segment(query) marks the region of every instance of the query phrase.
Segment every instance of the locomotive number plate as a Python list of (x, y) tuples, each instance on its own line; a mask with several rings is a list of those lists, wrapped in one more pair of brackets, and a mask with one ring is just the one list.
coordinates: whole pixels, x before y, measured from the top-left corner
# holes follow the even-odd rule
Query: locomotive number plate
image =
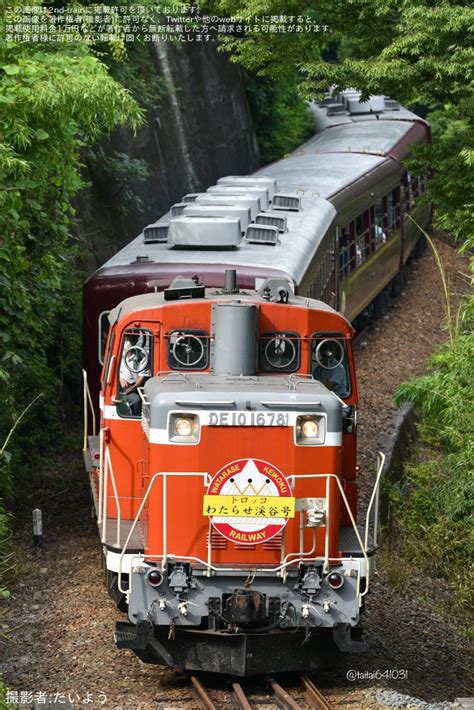
[(250, 426), (254, 427), (267, 426), (289, 426), (289, 417), (288, 412), (278, 412), (274, 411), (270, 412), (228, 411), (210, 411), (208, 422), (209, 426)]

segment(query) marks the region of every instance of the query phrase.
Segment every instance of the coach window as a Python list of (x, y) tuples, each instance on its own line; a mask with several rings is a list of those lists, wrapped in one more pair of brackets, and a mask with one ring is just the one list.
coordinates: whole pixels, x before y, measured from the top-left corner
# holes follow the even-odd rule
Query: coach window
[(339, 237), (339, 266), (341, 279), (346, 277), (355, 269), (355, 257), (356, 253), (355, 238), (355, 221), (349, 223), (340, 228)]
[(375, 249), (379, 248), (383, 244), (387, 241), (387, 228), (388, 222), (386, 209), (387, 207), (387, 198), (382, 198), (376, 202), (374, 209), (375, 213), (375, 228), (374, 233)]
[(355, 222), (356, 230), (356, 251), (355, 258), (356, 267), (364, 263), (371, 253), (373, 249), (373, 226), (371, 222), (370, 214), (371, 210), (367, 210), (356, 218)]
[(300, 338), (298, 334), (293, 332), (281, 332), (279, 331), (262, 333), (259, 339), (259, 361), (261, 370), (275, 372), (294, 372), (300, 368)]
[(387, 197), (387, 208), (388, 224), (387, 226), (388, 236), (392, 236), (399, 229), (400, 223), (400, 206), (399, 201), (400, 189), (396, 188), (390, 192)]
[(311, 342), (311, 372), (312, 376), (340, 397), (344, 398), (349, 396), (351, 391), (351, 387), (347, 357), (347, 349), (345, 337), (339, 333), (318, 333), (313, 335)]
[(119, 374), (117, 412), (121, 417), (136, 418), (141, 416), (142, 402), (139, 390), (151, 375), (152, 367), (152, 335), (150, 331), (138, 328), (130, 328), (123, 335), (119, 366)]
[(404, 173), (402, 185), (404, 191), (405, 205), (405, 211), (408, 212), (413, 208), (414, 204), (415, 191), (414, 180), (413, 176), (408, 172)]
[(202, 330), (193, 330), (184, 331), (180, 330), (173, 330), (169, 333), (168, 348), (168, 364), (171, 369), (176, 370), (203, 370), (208, 367), (209, 357), (209, 332)]
[(100, 314), (98, 321), (98, 358), (100, 363), (103, 364), (106, 344), (107, 340), (108, 333), (110, 325), (108, 315), (109, 317), (109, 311), (105, 311)]

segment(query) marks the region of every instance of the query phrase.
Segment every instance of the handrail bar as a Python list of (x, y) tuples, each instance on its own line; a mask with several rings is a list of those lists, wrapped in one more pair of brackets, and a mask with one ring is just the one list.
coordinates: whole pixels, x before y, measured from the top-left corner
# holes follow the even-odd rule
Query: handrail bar
[(386, 458), (385, 454), (379, 450), (378, 454), (379, 464), (378, 464), (375, 483), (369, 503), (366, 515), (365, 540), (364, 539), (366, 550), (368, 547), (368, 541), (370, 522), (370, 516), (373, 504), (375, 499), (374, 535), (373, 538), (375, 545), (377, 541), (378, 523), (379, 497), (380, 487), (380, 481)]
[(159, 476), (163, 476), (163, 560), (162, 567), (164, 568), (166, 564), (167, 552), (166, 548), (167, 542), (166, 525), (167, 521), (166, 500), (166, 475), (181, 476), (198, 476), (209, 477), (208, 472), (158, 472), (153, 475), (150, 481), (127, 537), (121, 552), (119, 560), (118, 587), (120, 592), (126, 594), (128, 600), (129, 590), (122, 589), (121, 580), (122, 563), (124, 555), (136, 526), (155, 481)]
[(99, 496), (97, 516), (98, 516), (98, 524), (100, 525), (102, 521), (103, 492), (103, 486), (104, 464), (104, 431), (101, 427), (99, 434)]
[[(345, 505), (364, 558), (366, 563), (366, 584), (364, 592), (360, 593), (359, 585), (361, 580), (358, 576), (357, 593), (361, 597), (367, 594), (369, 586), (369, 562), (366, 549), (362, 541), (345, 493), (342, 486), (340, 478), (335, 474), (300, 474), (294, 475), (288, 477), (290, 481), (299, 478), (327, 478), (325, 479), (333, 478), (336, 480), (341, 496)], [(329, 566), (328, 547), (328, 526), (326, 523), (324, 568), (327, 570)], [(329, 509), (329, 497), (330, 491), (328, 481), (326, 484), (327, 501), (326, 505)]]
[[(133, 533), (152, 488), (158, 477), (163, 476), (163, 555), (153, 555), (149, 557), (160, 557), (162, 561), (162, 569), (166, 567), (167, 553), (167, 515), (166, 476), (209, 476), (208, 472), (156, 472), (151, 479), (121, 552), (119, 562), (118, 586), (120, 591), (128, 596), (131, 589), (126, 590), (121, 587), (121, 577), (123, 558)], [(326, 507), (329, 508), (329, 497), (330, 493), (329, 482), (330, 477), (335, 479), (350, 519), (366, 564), (366, 583), (364, 591), (360, 593), (360, 573), (357, 579), (357, 594), (360, 598), (366, 595), (369, 589), (370, 571), (367, 550), (361, 538), (340, 479), (336, 474), (295, 474), (289, 477), (289, 481), (301, 478), (326, 478)], [(328, 540), (328, 522), (326, 517), (326, 527), (324, 565), (325, 570), (329, 569), (329, 562), (335, 559), (339, 561), (345, 558), (330, 558)], [(265, 572), (279, 572), (291, 564), (295, 564), (299, 560), (291, 560), (271, 569), (265, 568)], [(209, 560), (206, 562), (198, 560), (207, 567), (208, 571), (213, 570), (223, 572), (228, 570), (211, 565)], [(302, 559), (301, 553), (289, 553), (284, 560), (296, 554)], [(199, 559), (191, 557), (185, 559)]]
[(115, 501), (117, 508), (117, 548), (120, 544), (121, 513), (120, 504), (117, 490), (113, 468), (111, 460), (109, 447), (105, 447), (105, 468), (103, 488), (103, 506), (102, 529), (102, 542), (106, 542), (107, 510), (107, 495), (108, 473), (110, 468), (111, 477), (111, 481), (113, 489)]
[(87, 405), (89, 405), (92, 417), (92, 432), (94, 437), (96, 434), (96, 417), (88, 384), (88, 377), (87, 372), (84, 368), (82, 371), (83, 375), (83, 398), (84, 420), (84, 430), (83, 451), (87, 451), (88, 445), (88, 410)]

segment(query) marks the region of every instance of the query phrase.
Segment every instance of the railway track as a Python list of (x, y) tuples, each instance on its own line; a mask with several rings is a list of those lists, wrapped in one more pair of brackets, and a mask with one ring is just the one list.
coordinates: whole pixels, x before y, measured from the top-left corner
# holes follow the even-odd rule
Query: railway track
[(225, 702), (214, 700), (209, 689), (205, 687), (197, 676), (191, 675), (192, 692), (199, 707), (208, 710), (216, 710), (223, 706), (240, 710), (249, 710), (263, 705), (280, 708), (284, 710), (297, 710), (303, 708), (313, 708), (317, 710), (331, 710), (331, 706), (314, 684), (307, 676), (301, 676), (301, 685), (297, 688), (293, 686), (286, 689), (270, 676), (266, 681), (270, 693), (262, 697), (262, 692), (253, 691), (239, 682), (232, 680), (231, 689)]

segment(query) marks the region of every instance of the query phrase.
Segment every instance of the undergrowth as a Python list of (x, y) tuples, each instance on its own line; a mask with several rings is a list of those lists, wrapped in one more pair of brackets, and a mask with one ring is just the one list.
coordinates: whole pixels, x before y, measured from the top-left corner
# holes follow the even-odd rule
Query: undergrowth
[[(472, 293), (462, 302), (456, 318), (447, 306), (449, 339), (429, 360), (427, 373), (401, 385), (396, 392), (396, 402), (412, 401), (420, 414), (418, 429), (421, 444), (414, 459), (405, 465), (404, 477), (390, 488), (392, 518), (396, 523), (395, 539), (398, 553), (414, 566), (427, 572), (433, 578), (445, 578), (452, 590), (456, 608), (461, 612), (472, 607), (473, 598), (472, 579), (473, 526), (472, 503), (474, 499), (474, 479), (472, 468), (474, 457), (474, 429), (472, 421), (472, 412), (474, 408), (474, 387), (472, 377), (474, 366), (474, 340), (472, 312), (473, 298)], [(448, 282), (439, 261), (444, 285)]]

